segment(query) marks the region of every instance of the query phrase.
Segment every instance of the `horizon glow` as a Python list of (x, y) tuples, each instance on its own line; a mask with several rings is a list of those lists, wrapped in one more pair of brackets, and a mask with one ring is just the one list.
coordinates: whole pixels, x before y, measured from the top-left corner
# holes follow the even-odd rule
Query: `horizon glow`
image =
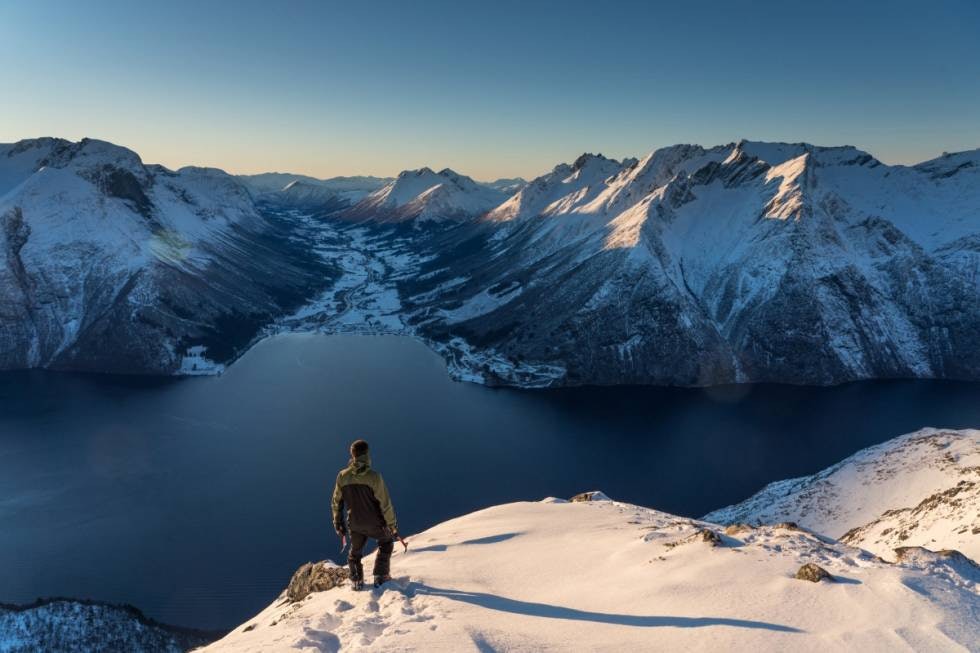
[(465, 3), (441, 1), (355, 3), (298, 1), (285, 3), (190, 1), (148, 4), (103, 0), (82, 3), (51, 0), (22, 3), (0, 0), (0, 53), (7, 92), (0, 106), (0, 143), (41, 136), (100, 138), (131, 148), (146, 161), (176, 168), (186, 165), (214, 166), (239, 174), (279, 171), (323, 177), (365, 174), (393, 176), (403, 169), (448, 167), (478, 179), (538, 175), (589, 150), (613, 157), (641, 156), (657, 148), (685, 141), (710, 146), (745, 139), (857, 146), (887, 163), (913, 163), (980, 144), (980, 3), (952, 0), (923, 4), (903, 1), (854, 3), (716, 2), (689, 8), (672, 3), (515, 2)]

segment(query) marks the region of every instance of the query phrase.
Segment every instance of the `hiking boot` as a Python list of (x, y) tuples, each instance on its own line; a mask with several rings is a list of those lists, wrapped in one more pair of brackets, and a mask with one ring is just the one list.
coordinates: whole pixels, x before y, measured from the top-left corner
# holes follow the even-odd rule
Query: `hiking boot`
[(391, 580), (391, 575), (382, 575), (380, 576), (375, 576), (374, 587), (379, 588), (385, 583)]
[(359, 591), (363, 590), (364, 586), (364, 581), (357, 579), (351, 579), (351, 586), (353, 591)]

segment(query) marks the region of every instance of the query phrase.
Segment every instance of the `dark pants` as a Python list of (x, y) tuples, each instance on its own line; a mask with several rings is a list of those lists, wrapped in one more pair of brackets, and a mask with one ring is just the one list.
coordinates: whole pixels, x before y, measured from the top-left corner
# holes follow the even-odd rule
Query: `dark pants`
[[(363, 580), (363, 567), (361, 561), (364, 548), (370, 536), (366, 534), (357, 532), (350, 532), (351, 546), (348, 561), (350, 573), (352, 580)], [(393, 550), (393, 541), (391, 537), (382, 536), (377, 538), (378, 550), (375, 560), (373, 572), (374, 576), (390, 576), (390, 560)]]

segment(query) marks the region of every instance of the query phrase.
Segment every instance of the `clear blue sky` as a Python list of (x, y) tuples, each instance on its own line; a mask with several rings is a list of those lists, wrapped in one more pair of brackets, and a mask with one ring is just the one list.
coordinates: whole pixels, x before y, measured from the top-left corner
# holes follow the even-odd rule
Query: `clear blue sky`
[(679, 142), (718, 144), (743, 138), (857, 145), (888, 162), (915, 162), (948, 150), (980, 148), (980, 1), (713, 2), (522, 1), (277, 2), (0, 0), (0, 143), (42, 135), (104, 138), (135, 149), (150, 163), (214, 165), (235, 172), (286, 170), (325, 176), (340, 174), (394, 174), (404, 168), (449, 166), (476, 177), (534, 176), (587, 150), (620, 158)]

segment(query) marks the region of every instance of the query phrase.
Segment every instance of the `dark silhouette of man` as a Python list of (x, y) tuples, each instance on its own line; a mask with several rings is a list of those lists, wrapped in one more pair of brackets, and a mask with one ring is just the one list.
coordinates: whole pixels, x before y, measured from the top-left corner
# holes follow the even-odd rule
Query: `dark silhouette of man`
[[(394, 509), (387, 489), (381, 474), (371, 468), (368, 442), (359, 439), (350, 445), (351, 461), (338, 474), (332, 497), (332, 512), (335, 529), (340, 537), (350, 536), (350, 549), (348, 561), (352, 586), (356, 590), (362, 589), (364, 585), (362, 558), (364, 548), (369, 538), (375, 539), (379, 547), (373, 570), (375, 588), (390, 580), (390, 563), (394, 539), (398, 537), (397, 524)], [(344, 517), (345, 506), (347, 510), (347, 521)]]

